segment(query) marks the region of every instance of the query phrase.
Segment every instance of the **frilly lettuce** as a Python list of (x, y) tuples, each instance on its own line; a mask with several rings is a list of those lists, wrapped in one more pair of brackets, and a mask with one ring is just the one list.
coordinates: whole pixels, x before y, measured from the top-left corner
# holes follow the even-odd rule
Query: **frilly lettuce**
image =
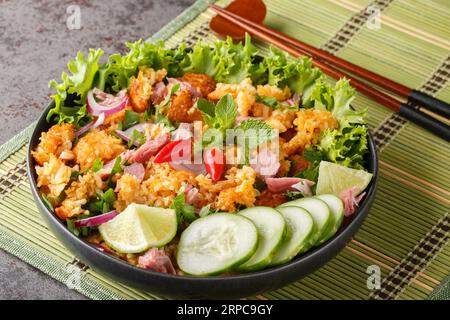
[(103, 53), (102, 49), (90, 50), (86, 58), (80, 53), (68, 64), (69, 74), (64, 72), (61, 77), (62, 82), (50, 81), (49, 86), (57, 91), (53, 96), (55, 107), (48, 112), (47, 121), (68, 122), (81, 126), (92, 118), (86, 112), (86, 95), (91, 88), (96, 87), (107, 92), (115, 93), (129, 86), (130, 77), (137, 73), (139, 66), (145, 65), (157, 70), (165, 67), (170, 77), (177, 77), (187, 72), (206, 73), (219, 82), (230, 83), (238, 83), (248, 77), (252, 79), (254, 85), (267, 83), (281, 87), (288, 86), (292, 91), (302, 95), (303, 106), (330, 111), (339, 122), (341, 130), (349, 125), (362, 123), (366, 110), (354, 111), (349, 106), (355, 95), (355, 91), (345, 79), (338, 81), (334, 87), (326, 83), (320, 70), (312, 66), (312, 62), (309, 58), (289, 59), (287, 54), (272, 47), (266, 57), (257, 56), (258, 50), (251, 42), (251, 38), (247, 35), (244, 43), (233, 43), (231, 39), (215, 42), (212, 46), (204, 43), (198, 43), (189, 51), (184, 44), (174, 50), (166, 49), (163, 42), (153, 43), (138, 41), (126, 44), (128, 52), (123, 55), (117, 53), (110, 56), (106, 64), (99, 65), (98, 60)]
[(352, 124), (358, 124), (365, 123), (364, 119), (367, 113), (367, 109), (356, 110), (352, 109), (350, 105), (356, 95), (355, 89), (350, 86), (349, 80), (344, 78), (337, 81), (334, 87), (325, 82), (323, 78), (319, 78), (305, 93), (303, 97), (303, 105), (306, 107), (313, 107), (318, 110), (323, 110), (330, 111), (335, 119), (339, 121), (340, 128), (346, 127)]
[[(47, 121), (53, 120), (59, 123), (64, 122), (74, 123), (76, 125), (82, 125), (90, 119), (87, 115), (85, 102), (88, 91), (92, 88), (96, 74), (99, 69), (98, 60), (104, 52), (100, 49), (90, 49), (88, 56), (86, 58), (80, 51), (74, 60), (69, 61), (67, 70), (71, 73), (62, 72), (61, 77), (62, 82), (58, 83), (54, 80), (49, 81), (49, 87), (58, 91), (50, 97), (55, 100), (55, 106), (51, 109), (47, 115)], [(65, 106), (65, 102), (69, 95), (72, 101)]]
[(364, 157), (368, 151), (367, 142), (367, 127), (364, 125), (353, 125), (351, 126), (347, 126), (341, 129), (331, 130), (324, 131), (321, 135), (320, 143), (317, 147), (325, 156), (329, 160), (335, 163), (348, 167), (356, 169), (364, 169)]
[(232, 39), (228, 37), (225, 41), (216, 41), (213, 46), (203, 43), (197, 43), (187, 55), (184, 65), (183, 72), (204, 73), (209, 75), (219, 82), (226, 83), (238, 83), (246, 78), (250, 77), (255, 84), (264, 82), (265, 70), (261, 64), (254, 61), (258, 51), (255, 46), (251, 43), (250, 35), (246, 35), (244, 44), (240, 43), (233, 43)]
[(311, 59), (305, 57), (305, 58), (294, 59), (290, 61), (286, 53), (280, 51), (272, 47), (268, 56), (264, 59), (263, 64), (267, 69), (268, 77), (268, 83), (271, 85), (275, 85), (279, 87), (283, 87), (287, 86), (294, 92), (301, 94), (311, 85), (313, 84), (316, 79), (320, 77), (321, 72), (318, 68), (313, 68)]

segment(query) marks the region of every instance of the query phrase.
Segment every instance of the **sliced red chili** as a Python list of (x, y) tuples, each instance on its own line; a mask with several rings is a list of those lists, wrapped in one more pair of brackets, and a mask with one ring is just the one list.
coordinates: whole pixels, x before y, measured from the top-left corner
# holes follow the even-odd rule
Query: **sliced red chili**
[(223, 152), (219, 149), (214, 147), (205, 151), (204, 152), (204, 159), (205, 167), (207, 171), (210, 175), (213, 181), (215, 182), (220, 180), (222, 176), (224, 170), (225, 164)]
[(172, 141), (167, 144), (158, 152), (153, 160), (153, 163), (161, 163), (168, 162), (172, 161), (175, 155), (174, 152), (181, 152), (180, 156), (179, 154), (176, 155), (177, 158), (183, 158), (183, 149), (182, 147), (179, 151), (174, 149), (182, 143), (189, 142), (190, 144), (190, 139), (182, 139), (180, 140)]

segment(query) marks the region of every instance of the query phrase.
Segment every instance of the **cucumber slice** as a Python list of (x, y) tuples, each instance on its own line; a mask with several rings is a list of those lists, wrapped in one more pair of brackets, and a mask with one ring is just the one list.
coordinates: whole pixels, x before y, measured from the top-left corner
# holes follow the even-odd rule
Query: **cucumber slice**
[(317, 228), (316, 234), (312, 237), (310, 242), (311, 246), (315, 246), (321, 243), (321, 242), (329, 233), (334, 224), (334, 219), (326, 203), (318, 198), (308, 197), (284, 203), (279, 207), (292, 206), (300, 207), (307, 210), (311, 215)]
[(276, 265), (288, 262), (298, 254), (307, 250), (310, 246), (310, 240), (315, 233), (315, 225), (312, 217), (307, 210), (299, 207), (289, 206), (284, 206), (276, 209), (280, 212), (287, 223), (287, 227), (288, 231), (287, 236), (275, 255), (272, 260), (271, 265)]
[(257, 250), (251, 258), (243, 264), (238, 267), (239, 270), (244, 271), (253, 271), (261, 269), (269, 265), (276, 250), (281, 244), (284, 237), (286, 225), (284, 218), (277, 210), (267, 207), (253, 207), (237, 213), (251, 220), (255, 225), (258, 231), (259, 240)]
[(344, 215), (344, 206), (342, 200), (338, 197), (332, 194), (322, 194), (324, 195), (319, 195), (315, 197), (325, 202), (328, 206), (334, 218), (334, 224), (329, 233), (328, 236), (324, 238), (323, 242), (327, 240), (333, 236), (337, 231), (340, 227), (343, 221)]
[(178, 246), (177, 257), (177, 262), (181, 270), (192, 275), (210, 275), (219, 274), (227, 271), (231, 268), (241, 264), (248, 260), (255, 253), (258, 243), (258, 233), (254, 224), (248, 219), (240, 215), (227, 213), (217, 213), (196, 220), (185, 229), (181, 235)]

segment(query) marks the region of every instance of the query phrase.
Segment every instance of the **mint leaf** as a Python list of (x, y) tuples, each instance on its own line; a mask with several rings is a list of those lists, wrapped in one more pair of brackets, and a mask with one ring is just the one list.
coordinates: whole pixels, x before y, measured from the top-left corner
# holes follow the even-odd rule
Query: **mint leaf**
[(215, 108), (215, 114), (216, 120), (220, 125), (220, 129), (223, 131), (229, 128), (233, 127), (237, 114), (237, 109), (233, 100), (233, 97), (229, 94), (225, 94), (219, 101)]
[(214, 117), (215, 115), (215, 105), (211, 102), (210, 101), (203, 98), (200, 98), (197, 102), (197, 107), (202, 113), (207, 115), (211, 117)]
[(238, 130), (243, 130), (244, 133), (248, 132), (247, 133), (251, 130), (253, 130), (252, 134), (252, 138), (256, 138), (257, 144), (258, 145), (262, 144), (268, 141), (270, 141), (276, 137), (276, 131), (271, 127), (264, 122), (259, 120), (252, 119), (248, 119), (243, 121), (239, 123), (240, 124), (233, 129)]

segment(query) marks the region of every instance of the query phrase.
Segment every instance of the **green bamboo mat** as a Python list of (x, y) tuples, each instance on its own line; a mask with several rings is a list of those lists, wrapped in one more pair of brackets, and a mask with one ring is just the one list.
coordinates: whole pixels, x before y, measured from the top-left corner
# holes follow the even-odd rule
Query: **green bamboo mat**
[[(369, 107), (368, 126), (373, 130), (380, 157), (380, 179), (377, 196), (371, 212), (358, 233), (339, 255), (313, 274), (284, 288), (252, 298), (265, 299), (426, 299), (450, 299), (447, 275), (450, 269), (450, 247), (448, 243), (450, 224), (449, 206), (450, 196), (449, 144), (399, 117), (360, 94), (353, 105), (357, 108)], [(404, 0), (305, 0), (301, 1), (267, 0), (268, 13), (266, 24), (411, 87), (417, 88), (449, 102), (450, 98), (450, 5), (448, 1)], [(27, 139), (33, 124), (0, 148), (0, 247), (92, 299), (157, 299), (161, 297), (133, 289), (105, 278), (86, 266), (67, 251), (46, 227), (40, 217), (32, 197), (26, 176), (25, 160)], [(210, 42), (216, 38), (206, 27), (213, 14), (207, 7), (207, 0), (200, 0), (150, 39), (166, 39), (168, 47), (174, 47), (183, 41), (191, 44), (200, 40)], [(382, 272), (380, 286), (373, 288), (368, 269), (375, 266)], [(382, 14), (381, 29), (368, 28), (374, 7)], [(74, 288), (74, 270), (78, 270), (77, 284)], [(259, 43), (262, 53), (267, 48)], [(222, 6), (229, 1), (217, 1)]]

